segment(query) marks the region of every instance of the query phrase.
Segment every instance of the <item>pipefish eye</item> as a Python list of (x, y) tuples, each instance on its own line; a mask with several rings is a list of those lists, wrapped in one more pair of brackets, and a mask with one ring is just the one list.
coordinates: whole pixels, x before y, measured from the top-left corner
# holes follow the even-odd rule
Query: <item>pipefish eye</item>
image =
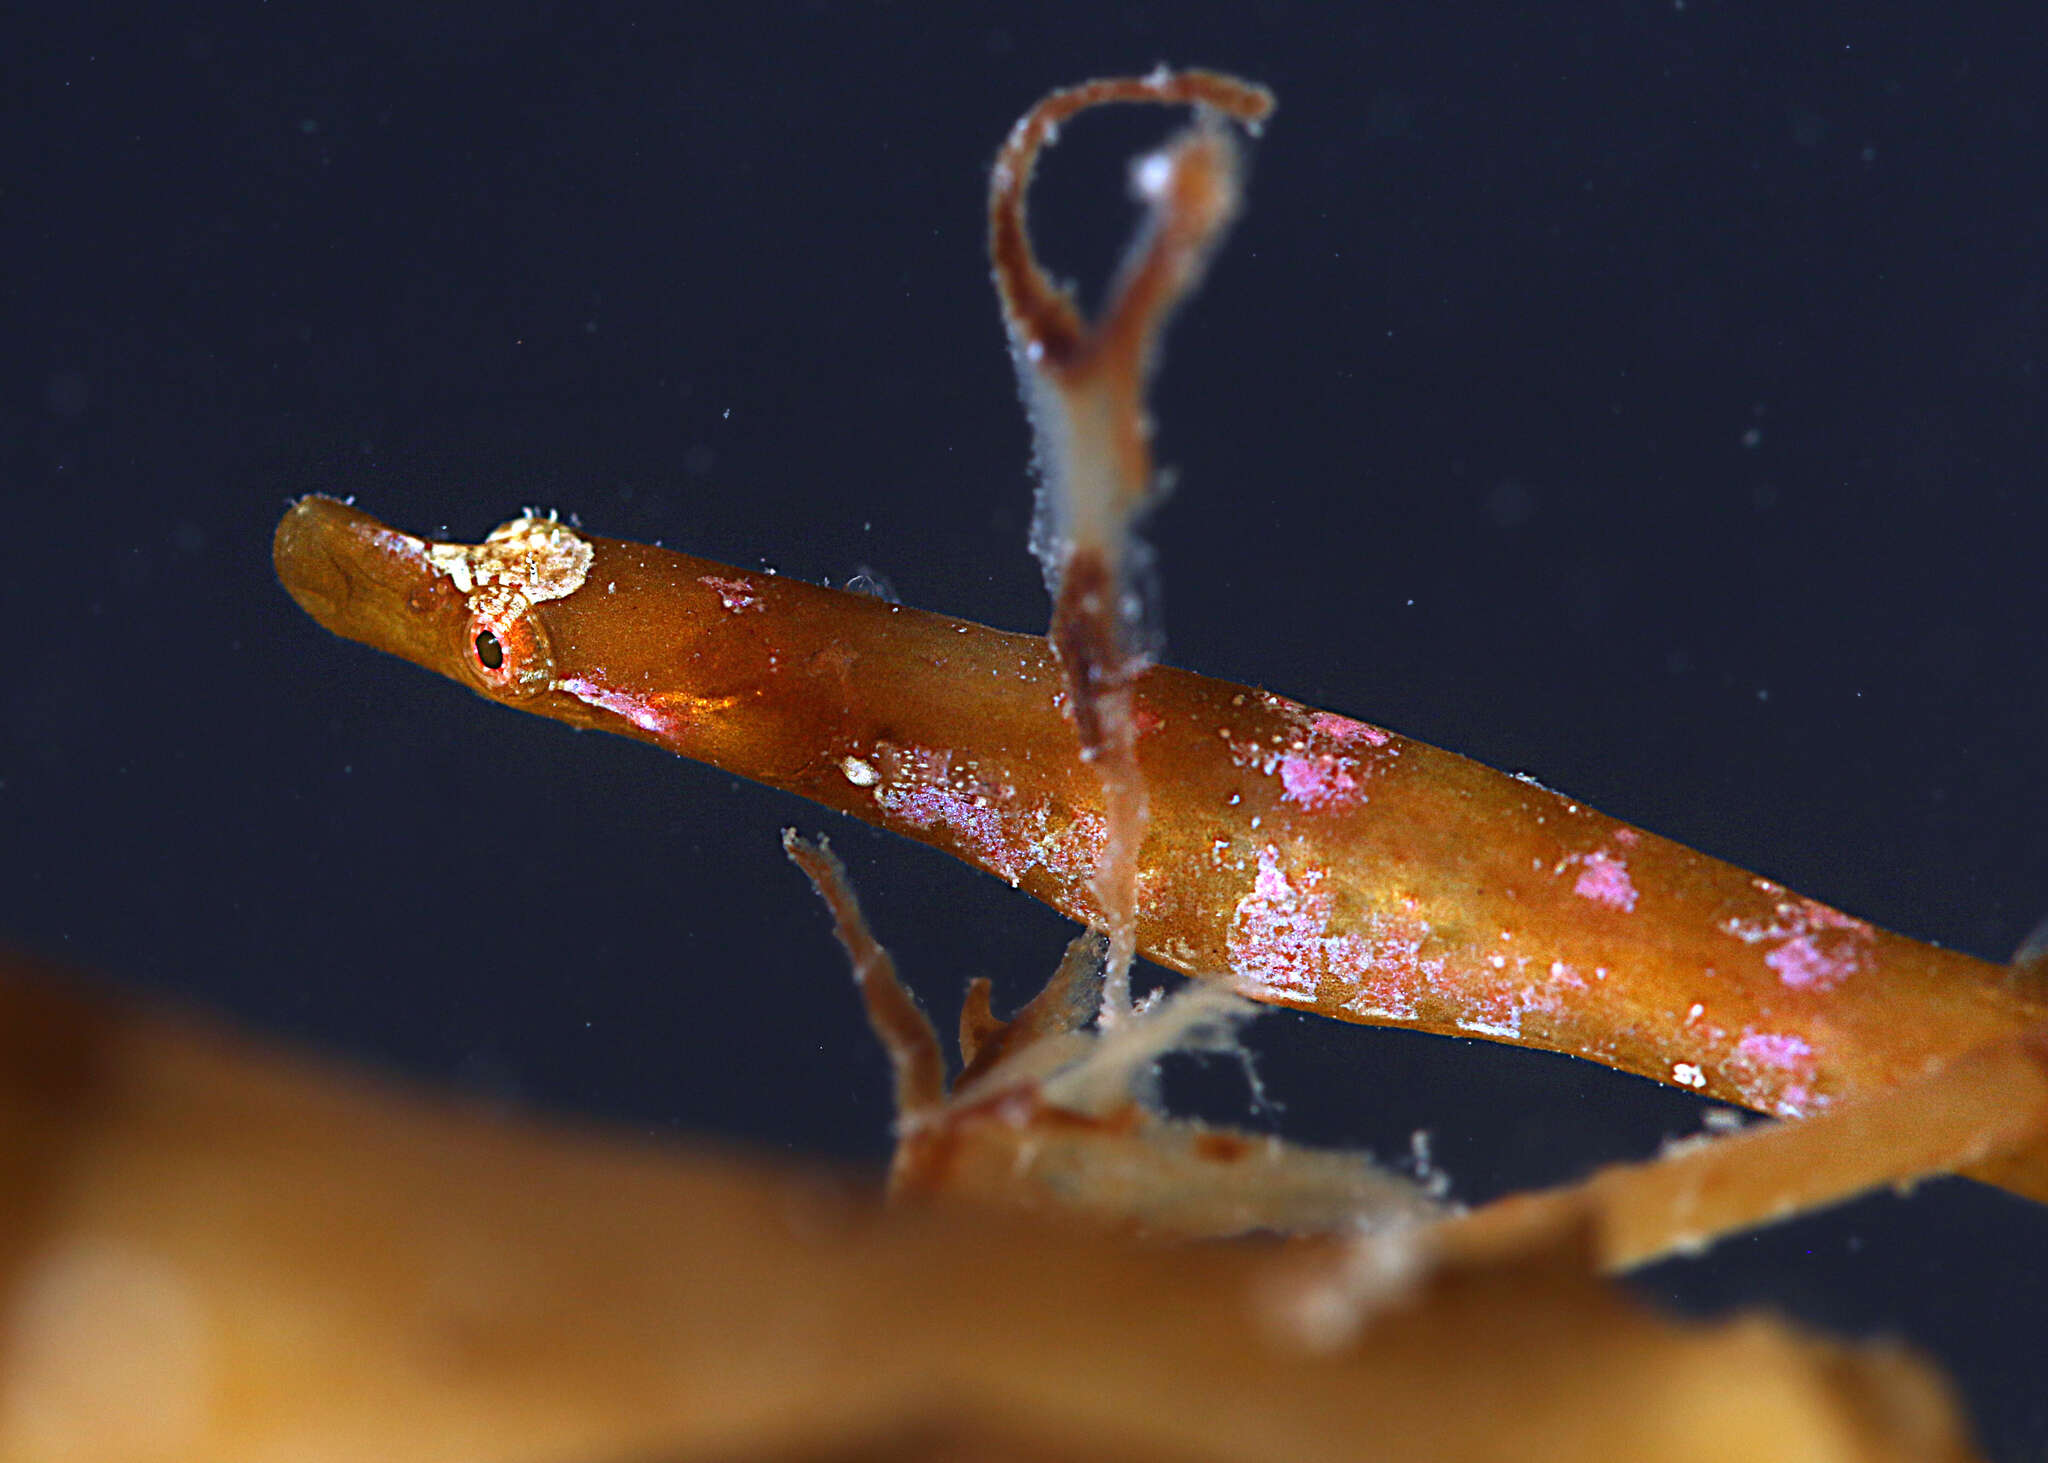
[(523, 699), (548, 690), (554, 680), (552, 651), (541, 623), (521, 596), (486, 589), (473, 597), (461, 647), (466, 670), (478, 689), (493, 697)]

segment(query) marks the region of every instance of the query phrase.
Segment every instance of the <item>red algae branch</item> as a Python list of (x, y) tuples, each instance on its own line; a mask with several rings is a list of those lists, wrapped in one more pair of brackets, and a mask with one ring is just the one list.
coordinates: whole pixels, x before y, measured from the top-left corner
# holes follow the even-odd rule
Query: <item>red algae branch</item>
[[(1080, 755), (1100, 776), (1106, 823), (1092, 887), (1110, 943), (1100, 1018), (1110, 1025), (1130, 1012), (1129, 971), (1138, 946), (1139, 856), (1148, 815), (1146, 783), (1138, 765), (1131, 685), (1152, 658), (1139, 628), (1143, 612), (1126, 568), (1136, 553), (1131, 524), (1151, 494), (1153, 473), (1145, 393), (1164, 327), (1175, 307), (1194, 287), (1240, 206), (1236, 148), (1218, 113), (1257, 126), (1273, 109), (1269, 92), (1216, 73), (1160, 69), (1148, 77), (1098, 80), (1051, 94), (1019, 120), (998, 156), (991, 178), (989, 220), (992, 272), (1034, 433), (1040, 484), (1033, 538), (1054, 602), (1050, 639), (1065, 676), (1064, 705), (1079, 740)], [(1084, 323), (1070, 296), (1050, 280), (1034, 254), (1026, 221), (1026, 199), (1037, 157), (1063, 120), (1110, 103), (1194, 104), (1202, 112), (1198, 124), (1134, 166), (1132, 182), (1150, 209), (1099, 322)]]

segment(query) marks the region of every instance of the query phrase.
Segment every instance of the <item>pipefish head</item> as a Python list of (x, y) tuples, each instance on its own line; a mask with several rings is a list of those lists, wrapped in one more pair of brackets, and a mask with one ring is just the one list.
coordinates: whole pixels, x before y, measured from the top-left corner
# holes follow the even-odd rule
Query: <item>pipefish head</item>
[(572, 593), (587, 574), (593, 550), (580, 535), (551, 519), (530, 516), (508, 521), (479, 545), (434, 544), (390, 528), (365, 512), (333, 498), (310, 496), (294, 504), (279, 523), (273, 542), (273, 561), (280, 580), (299, 606), (326, 628), (463, 682), (492, 699), (516, 702), (544, 694), (555, 680), (554, 656), (534, 605)]

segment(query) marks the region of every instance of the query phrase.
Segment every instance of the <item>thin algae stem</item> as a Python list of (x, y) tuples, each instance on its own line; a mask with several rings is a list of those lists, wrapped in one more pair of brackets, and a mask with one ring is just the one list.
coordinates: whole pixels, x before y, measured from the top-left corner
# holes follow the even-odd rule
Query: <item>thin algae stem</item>
[[(1160, 72), (1146, 77), (1097, 81), (1051, 94), (1018, 121), (1000, 153), (992, 174), (989, 213), (994, 278), (1033, 430), (1040, 486), (1033, 541), (1054, 600), (1050, 638), (1063, 672), (1067, 710), (1085, 760), (1101, 779), (1107, 835), (1091, 881), (1109, 943), (1100, 1019), (1111, 1025), (1130, 1014), (1130, 967), (1137, 953), (1140, 858), (1150, 811), (1146, 783), (1138, 761), (1132, 683), (1153, 661), (1141, 629), (1145, 615), (1130, 568), (1136, 556), (1133, 522), (1152, 492), (1153, 472), (1145, 394), (1161, 335), (1175, 307), (1191, 292), (1239, 209), (1240, 179), (1236, 145), (1218, 115), (1256, 126), (1272, 111), (1272, 97), (1263, 89), (1209, 72)], [(1134, 187), (1149, 208), (1099, 320), (1084, 321), (1070, 296), (1052, 283), (1034, 254), (1026, 221), (1026, 197), (1039, 152), (1063, 121), (1085, 109), (1118, 102), (1196, 105), (1198, 122), (1133, 168)]]

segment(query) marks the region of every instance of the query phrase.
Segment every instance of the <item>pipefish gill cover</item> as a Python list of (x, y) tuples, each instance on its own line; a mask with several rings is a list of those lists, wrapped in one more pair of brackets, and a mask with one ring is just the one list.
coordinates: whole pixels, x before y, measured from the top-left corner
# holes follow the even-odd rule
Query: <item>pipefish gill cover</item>
[[(1900, 931), (2001, 958), (2045, 909), (2038, 792), (2048, 767), (2040, 591), (2040, 303), (2029, 47), (1994, 19), (1731, 16), (1700, 7), (1581, 24), (1455, 8), (1286, 24), (1183, 7), (1009, 25), (865, 15), (631, 27), (531, 10), (478, 23), (369, 12), (314, 33), (276, 16), (210, 29), (167, 17), (113, 35), (46, 21), (20, 92), (44, 161), (18, 174), (18, 336), (4, 419), (6, 498), (23, 533), (3, 797), (18, 869), (0, 888), (0, 929), (93, 971), (366, 1059), (544, 1105), (845, 1155), (882, 1152), (889, 1094), (829, 940), (773, 836), (804, 807), (634, 748), (512, 717), (311, 633), (277, 597), (265, 549), (286, 496), (352, 492), (389, 521), (472, 541), (527, 503), (576, 513), (595, 531), (815, 580), (879, 571), (908, 603), (1035, 631), (1047, 612), (1025, 541), (1028, 449), (984, 276), (980, 205), (992, 148), (1024, 102), (1076, 74), (1169, 60), (1226, 65), (1272, 84), (1286, 109), (1252, 157), (1246, 216), (1168, 343), (1154, 406), (1176, 492), (1146, 528), (1160, 552), (1167, 659), (1456, 748)], [(1703, 1304), (1770, 1298), (1833, 1326), (1904, 1333), (1957, 1370), (1996, 1450), (2019, 1457), (2048, 1437), (2026, 1353), (2004, 1337), (2041, 1309), (2040, 1217), (1957, 1183), (1758, 1237), (1650, 1282)], [(1613, 1074), (1511, 1052), (1271, 1017), (1252, 1029), (1291, 1132), (1401, 1154), (1418, 1127), (1469, 1198), (1545, 1180), (1699, 1126), (1695, 1104)], [(927, 852), (832, 826), (873, 918), (944, 1025), (966, 977), (986, 972), (1011, 1002), (1043, 980), (1067, 926)], [(1171, 124), (1137, 113), (1075, 124), (1033, 196), (1041, 249), (1093, 299), (1129, 228), (1122, 169)]]

